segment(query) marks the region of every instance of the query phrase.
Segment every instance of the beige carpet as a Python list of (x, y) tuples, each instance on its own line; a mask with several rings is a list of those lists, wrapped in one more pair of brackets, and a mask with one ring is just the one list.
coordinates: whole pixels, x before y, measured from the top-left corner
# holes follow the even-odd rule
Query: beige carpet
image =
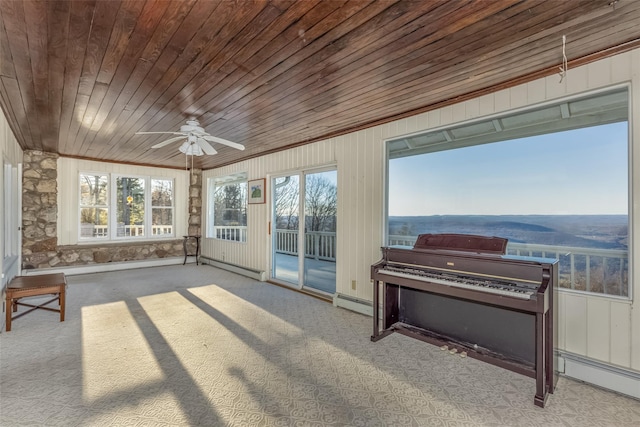
[(60, 324), (55, 313), (39, 311), (14, 321), (12, 332), (0, 334), (0, 425), (8, 426), (344, 426), (640, 426), (640, 402), (562, 377), (545, 410), (534, 406), (535, 380), (470, 359), (451, 355), (424, 343), (394, 333), (375, 344), (370, 341), (371, 318), (341, 309), (308, 296), (210, 267), (186, 265), (69, 277), (67, 320)]

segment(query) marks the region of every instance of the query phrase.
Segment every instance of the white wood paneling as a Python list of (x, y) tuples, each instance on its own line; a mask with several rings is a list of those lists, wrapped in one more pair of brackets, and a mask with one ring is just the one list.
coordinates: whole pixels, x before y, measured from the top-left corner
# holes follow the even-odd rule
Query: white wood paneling
[[(204, 172), (205, 178), (245, 170), (251, 179), (333, 162), (338, 164), (338, 241), (337, 288), (339, 293), (367, 300), (373, 299), (369, 278), (370, 265), (380, 258), (379, 247), (382, 243), (385, 202), (384, 188), (385, 180), (384, 140), (468, 120), (500, 113), (585, 92), (631, 81), (632, 118), (632, 147), (640, 142), (640, 48), (597, 62), (569, 70), (561, 83), (557, 74), (467, 101), (328, 140), (253, 159), (223, 168)], [(607, 363), (640, 370), (640, 315), (631, 302), (569, 293), (560, 295), (558, 316), (560, 329), (559, 344), (561, 349)], [(255, 269), (268, 270), (270, 242), (266, 230), (269, 219), (268, 204), (249, 207), (249, 241), (246, 245), (206, 239), (203, 245), (203, 254), (219, 259), (222, 252), (234, 263)], [(633, 195), (632, 224), (640, 224), (640, 174), (640, 149), (632, 149)], [(640, 225), (633, 226), (632, 269), (635, 275), (640, 269)], [(640, 281), (634, 280), (631, 285), (633, 295), (640, 295)], [(357, 280), (356, 291), (351, 290), (351, 280)]]
[(587, 355), (587, 297), (570, 294), (565, 296), (562, 308), (558, 314), (559, 317), (564, 317), (565, 347), (562, 349), (576, 354)]
[[(1, 149), (0, 156), (0, 196), (0, 205), (2, 209), (0, 216), (0, 271), (2, 275), (0, 282), (0, 331), (4, 330), (5, 320), (5, 316), (7, 308), (5, 304), (5, 285), (10, 279), (19, 274), (20, 266), (20, 257), (12, 254), (10, 249), (5, 254), (5, 237), (10, 239), (14, 238), (19, 242), (19, 230), (5, 230), (5, 215), (12, 215), (16, 218), (20, 218), (20, 204), (5, 200), (4, 164), (6, 164), (16, 171), (15, 178), (22, 179), (16, 174), (23, 162), (23, 152), (18, 144), (2, 111), (0, 111), (0, 145)], [(17, 194), (13, 196), (17, 199)], [(17, 182), (15, 187), (18, 187)]]
[[(620, 366), (627, 367), (631, 366), (630, 360), (631, 356), (631, 305), (627, 302), (617, 302), (613, 301), (610, 305), (610, 331), (605, 331), (610, 343), (610, 363)], [(612, 334), (611, 331), (617, 331)]]
[(611, 313), (611, 304), (610, 300), (602, 298), (587, 298), (586, 326), (587, 336), (587, 356), (598, 360), (609, 361), (610, 357)]

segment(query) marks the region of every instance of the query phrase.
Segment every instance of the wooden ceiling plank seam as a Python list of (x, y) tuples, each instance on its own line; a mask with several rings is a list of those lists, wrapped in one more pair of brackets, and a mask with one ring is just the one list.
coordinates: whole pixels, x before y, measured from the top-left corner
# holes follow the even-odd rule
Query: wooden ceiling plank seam
[[(155, 30), (153, 35), (141, 53), (139, 59), (130, 58), (130, 61), (134, 67), (128, 79), (118, 94), (117, 98), (112, 104), (108, 112), (101, 109), (98, 113), (101, 124), (100, 129), (92, 132), (88, 140), (89, 144), (93, 144), (96, 140), (100, 141), (105, 140), (106, 135), (113, 133), (117, 119), (126, 107), (135, 92), (148, 76), (155, 62), (160, 56), (192, 10), (197, 1), (181, 1), (178, 7), (168, 9), (163, 16), (162, 21)], [(107, 147), (103, 142), (97, 155), (101, 155)]]
[[(111, 124), (120, 123), (126, 120), (136, 112), (135, 103), (135, 98), (146, 85), (146, 93), (157, 83), (164, 73), (179, 55), (182, 50), (176, 47), (185, 45), (214, 11), (218, 3), (206, 2), (198, 2), (190, 10), (183, 23), (177, 27), (177, 31), (170, 33), (170, 39), (160, 52), (151, 51), (146, 54), (151, 60), (140, 58), (131, 78), (127, 83), (120, 96), (107, 119), (107, 129), (102, 129), (96, 137), (108, 142), (102, 144), (102, 154), (115, 148), (107, 136), (116, 133)], [(174, 19), (170, 17), (168, 27)], [(203, 4), (207, 9), (202, 8)]]
[(70, 2), (68, 39), (64, 70), (64, 78), (58, 141), (60, 154), (70, 153), (69, 147), (71, 143), (69, 136), (72, 121), (78, 118), (73, 116), (84, 59), (86, 49), (92, 23), (96, 0)]
[[(372, 103), (371, 105), (374, 112), (367, 115), (374, 115), (378, 112), (388, 111), (390, 103), (392, 106), (396, 100), (402, 100), (408, 104), (412, 102), (411, 94), (416, 93), (416, 87), (408, 87), (396, 93), (396, 97), (389, 97)], [(433, 92), (437, 93), (442, 92), (447, 93), (464, 82), (465, 86), (469, 86), (470, 77), (467, 75), (452, 75), (450, 79), (446, 81), (441, 81), (433, 88)], [(509, 69), (513, 70), (515, 75), (519, 75), (524, 72), (532, 68), (539, 69), (547, 64), (548, 67), (548, 61), (544, 63), (544, 55), (537, 55), (538, 61), (534, 64), (524, 64), (516, 57), (512, 58), (510, 63), (506, 63)], [(431, 89), (423, 83), (417, 83), (416, 86), (424, 91)], [(369, 117), (359, 118), (361, 116), (354, 116), (353, 121), (357, 123), (365, 120)], [(476, 91), (481, 91), (486, 88), (480, 86), (476, 87), (471, 86), (469, 90)], [(490, 70), (484, 70), (481, 72), (494, 76), (498, 75), (495, 73), (491, 73)], [(488, 63), (487, 67), (499, 67), (492, 63)], [(344, 123), (339, 122), (335, 125), (338, 127), (344, 126)], [(549, 47), (549, 51), (555, 51), (556, 47)], [(490, 82), (490, 86), (495, 87), (496, 82)], [(591, 41), (601, 38), (595, 35)], [(421, 98), (417, 95), (417, 102), (421, 102)], [(586, 45), (590, 45), (589, 41), (585, 41)], [(497, 77), (497, 81), (501, 80)]]
[[(259, 43), (263, 40), (259, 40), (258, 43), (254, 43), (257, 36), (264, 37), (264, 32), (260, 32), (255, 34), (249, 42), (245, 43), (244, 47), (237, 51), (243, 51), (248, 44), (253, 44), (255, 49), (260, 49), (263, 43)], [(269, 22), (272, 22), (277, 16), (273, 16), (273, 12), (269, 13), (262, 13), (255, 19), (265, 19)], [(293, 2), (289, 1), (286, 3), (290, 3), (296, 6), (310, 7), (315, 2)], [(143, 143), (141, 140), (144, 138), (137, 138), (142, 142), (138, 146), (149, 146), (149, 140), (158, 140), (159, 138), (147, 138)], [(283, 15), (283, 7), (275, 7), (271, 10), (277, 11), (276, 15)], [(262, 28), (266, 25), (255, 25), (255, 22), (251, 22), (247, 26), (254, 29), (257, 28)], [(185, 108), (182, 107), (179, 109), (183, 111), (188, 110), (188, 106)], [(201, 82), (195, 82), (194, 86), (199, 86)], [(184, 113), (181, 113), (180, 118), (183, 119)], [(175, 147), (169, 147), (169, 149), (175, 149)], [(200, 125), (203, 125), (202, 120)], [(263, 9), (264, 11), (269, 9)]]
[(98, 72), (96, 78), (96, 82), (106, 84), (110, 84), (122, 60), (126, 50), (133, 44), (132, 35), (134, 31), (142, 26), (140, 21), (148, 18), (149, 15), (144, 15), (143, 10), (150, 14), (154, 7), (162, 8), (162, 6), (166, 7), (167, 4), (154, 0), (137, 1), (133, 0), (123, 0), (114, 21), (107, 46)]
[[(42, 87), (41, 57), (31, 57), (30, 50), (44, 50), (49, 79), (61, 65), (57, 56), (71, 58), (78, 46), (70, 39), (59, 53), (54, 46), (61, 35), (32, 22), (41, 22), (29, 14), (34, 10), (48, 10), (44, 23), (54, 22), (55, 5), (72, 10), (67, 18), (69, 39), (73, 29), (71, 14), (77, 14), (76, 3), (27, 1), (17, 6), (0, 1), (0, 41), (7, 48), (2, 58), (9, 57), (15, 79), (0, 75), (0, 103), (7, 111), (22, 108), (23, 113), (5, 113), (9, 122), (28, 129), (17, 134), (24, 139), (37, 122), (41, 148), (48, 139), (46, 121), (60, 114), (59, 135), (63, 135), (63, 119), (71, 128), (71, 121), (92, 116), (95, 130), (77, 127), (73, 138), (82, 141), (83, 156), (114, 161), (184, 167), (183, 157), (173, 149), (149, 151), (145, 144), (129, 142), (133, 134), (123, 132), (122, 123), (131, 122), (132, 129), (148, 122), (182, 124), (186, 114), (203, 113), (199, 119), (213, 135), (216, 129), (228, 130), (227, 139), (252, 141), (243, 152), (223, 148), (218, 155), (195, 158), (194, 166), (207, 168), (305, 144), (334, 135), (368, 127), (388, 118), (397, 119), (430, 106), (458, 102), (470, 93), (477, 95), (538, 76), (556, 73), (561, 51), (559, 39), (566, 34), (570, 67), (640, 46), (640, 2), (623, 2), (612, 9), (605, 0), (554, 2), (523, 0), (476, 23), (473, 9), (479, 2), (454, 2), (462, 15), (452, 24), (443, 20), (421, 29), (422, 16), (400, 28), (389, 24), (383, 28), (391, 37), (372, 30), (357, 40), (353, 35), (370, 24), (357, 26), (353, 17), (345, 24), (315, 22), (316, 35), (306, 26), (291, 25), (291, 40), (269, 32), (265, 13), (245, 22), (238, 21), (228, 28), (230, 40), (212, 48), (205, 42), (189, 61), (176, 62), (185, 49), (169, 43), (151, 65), (122, 53), (116, 68), (100, 68), (89, 94), (78, 93), (86, 81), (80, 79), (86, 60), (82, 62), (74, 90), (63, 86), (61, 112), (55, 112), (60, 82), (47, 80), (46, 103), (38, 87)], [(114, 132), (101, 139), (105, 123), (130, 81), (132, 90), (123, 97), (149, 103), (139, 115), (130, 100), (112, 117), (125, 119)], [(290, 11), (296, 3), (284, 0), (268, 3), (258, 0), (241, 8), (278, 8), (280, 12)], [(386, 2), (363, 1), (343, 6), (343, 10), (362, 6), (365, 12)], [(193, 37), (215, 42), (217, 26), (213, 32), (198, 28)], [(64, 62), (64, 84), (73, 78), (73, 64)], [(102, 155), (105, 140), (117, 142), (108, 159)], [(6, 18), (21, 11), (24, 21), (11, 22)], [(344, 36), (336, 38), (345, 25), (355, 26)], [(99, 27), (105, 17), (89, 14)], [(112, 74), (106, 87), (97, 80), (106, 78), (105, 72)], [(179, 70), (193, 66), (191, 76)], [(133, 77), (134, 70), (144, 71), (141, 78)], [(410, 4), (415, 8), (424, 7), (421, 1)], [(72, 108), (64, 110), (72, 94)], [(242, 24), (259, 26), (248, 31)], [(129, 72), (118, 71), (121, 63)], [(147, 76), (158, 79), (150, 85)], [(169, 2), (171, 10), (180, 2)], [(105, 66), (112, 63), (102, 56)], [(356, 39), (360, 45), (348, 45)], [(38, 114), (48, 115), (39, 121)], [(11, 93), (20, 95), (10, 100)]]
[[(253, 2), (254, 7), (246, 7), (251, 3), (247, 2), (243, 2), (239, 13), (233, 14), (231, 18), (224, 23), (216, 34), (214, 42), (208, 44), (205, 48), (183, 71), (180, 75), (168, 88), (160, 97), (156, 102), (162, 105), (171, 105), (175, 104), (175, 97), (189, 85), (197, 74), (202, 71), (221, 50), (233, 40), (237, 31), (240, 31), (269, 4), (265, 2)], [(153, 129), (158, 123), (164, 119), (165, 115), (161, 109), (159, 112), (149, 118), (142, 124), (141, 128), (148, 129)], [(175, 126), (179, 121), (171, 122), (164, 120), (163, 126)], [(215, 84), (217, 80), (213, 78), (211, 84)], [(187, 112), (187, 116), (182, 117), (183, 120), (189, 117)]]
[[(394, 67), (398, 66), (394, 64)], [(364, 80), (366, 81), (366, 79), (361, 79)]]
[[(311, 98), (315, 94), (309, 90), (309, 87), (305, 92), (305, 96), (310, 94)], [(349, 88), (345, 85), (341, 85), (340, 88), (343, 92)], [(362, 78), (358, 80), (360, 82), (365, 81), (363, 82), (369, 81), (365, 78)], [(481, 41), (482, 44), (484, 40), (484, 38), (478, 37)], [(355, 60), (353, 63), (355, 66), (357, 63)], [(491, 43), (486, 43), (486, 45), (491, 45)], [(413, 69), (412, 66), (408, 68)], [(417, 65), (413, 64), (413, 67)], [(343, 70), (341, 67), (341, 71)], [(361, 85), (361, 86), (365, 87), (362, 85)], [(364, 85), (367, 86), (369, 85)]]
[[(22, 147), (21, 141), (25, 141), (27, 139), (22, 133), (24, 129), (28, 131), (29, 129), (28, 124), (21, 125), (21, 123), (26, 123), (27, 120), (26, 111), (23, 109), (12, 107), (11, 100), (16, 97), (19, 99), (21, 95), (19, 89), (17, 80), (14, 78), (6, 76), (0, 76), (0, 104), (11, 129), (18, 143)], [(22, 106), (21, 102), (18, 106)]]
[(43, 144), (48, 152), (59, 152), (60, 141), (59, 140), (62, 109), (62, 102), (64, 86), (65, 65), (67, 53), (67, 43), (69, 32), (70, 2), (49, 2), (47, 15), (48, 41), (48, 68), (47, 72), (49, 97), (48, 112), (49, 118), (46, 122), (48, 127), (47, 132), (47, 136)]
[[(306, 6), (310, 5), (309, 4), (313, 5), (315, 3), (311, 2), (298, 2), (293, 4), (298, 7), (303, 4)], [(183, 120), (184, 114), (184, 112), (179, 110), (173, 110), (178, 112), (176, 116), (179, 117), (180, 120)], [(236, 57), (233, 58), (234, 61), (238, 61), (238, 58)], [(268, 35), (267, 38), (269, 38)]]
[(19, 141), (23, 150), (42, 150), (40, 130), (37, 121), (37, 109), (35, 106), (35, 95), (33, 92), (33, 79), (30, 59), (28, 55), (29, 49), (24, 7), (24, 3), (20, 2), (14, 2), (10, 1), (2, 1), (3, 18), (9, 44), (9, 48), (16, 68), (16, 74), (20, 97), (12, 99), (12, 105), (18, 101), (22, 103), (22, 108), (26, 113), (25, 119), (29, 129), (28, 133), (22, 133), (26, 137), (30, 138), (23, 141)]
[[(235, 19), (236, 22), (230, 21), (226, 25), (222, 27), (221, 32), (224, 34), (223, 39), (227, 40), (227, 43), (233, 41), (234, 37), (237, 37), (238, 31), (233, 29), (234, 23), (240, 29), (248, 27), (252, 20), (262, 12), (268, 4), (255, 3), (262, 7), (252, 9), (248, 9), (246, 14)], [(208, 48), (204, 50), (207, 55), (200, 55), (195, 61), (190, 64), (188, 68), (195, 70), (193, 77), (212, 62), (219, 53), (227, 45), (222, 43), (218, 46), (214, 46), (215, 49)], [(175, 87), (177, 81), (169, 87), (168, 91), (175, 90), (177, 95), (180, 93), (180, 89)], [(185, 117), (184, 112), (180, 118), (180, 124), (184, 121)], [(129, 153), (136, 148), (129, 146), (127, 151)], [(192, 77), (188, 82), (187, 86), (193, 83)], [(281, 13), (277, 8), (271, 8), (278, 13)], [(178, 102), (171, 99), (167, 102), (176, 103)], [(128, 134), (127, 139), (132, 137)], [(164, 124), (168, 124), (167, 119)], [(163, 98), (167, 93), (165, 91)]]
[(0, 10), (0, 77), (6, 77), (16, 79), (16, 73), (14, 63), (9, 46), (6, 30), (4, 25), (4, 21), (2, 18), (2, 10)]
[[(299, 89), (303, 88), (307, 91), (309, 83), (323, 86), (322, 90), (324, 92), (326, 83), (315, 75), (311, 74), (310, 76), (301, 75), (305, 77), (298, 85), (290, 86), (284, 90), (276, 85), (272, 85), (273, 87), (269, 91), (278, 91), (277, 95), (270, 96), (271, 100), (279, 101), (280, 100), (288, 95), (295, 101), (299, 96), (295, 93)], [(337, 54), (343, 58), (349, 57), (349, 62), (351, 62), (351, 58), (359, 58), (352, 61), (358, 61), (362, 59), (355, 54), (356, 51), (343, 49), (338, 51)], [(393, 35), (396, 31), (403, 35), (404, 24), (402, 26), (393, 30), (387, 30), (388, 26), (385, 26), (383, 31), (389, 34), (383, 37), (386, 37), (391, 40), (397, 41), (395, 36)], [(388, 61), (388, 56), (383, 49), (372, 49), (374, 54), (376, 54), (382, 58), (384, 58), (384, 62)], [(449, 9), (440, 9), (439, 13), (443, 13), (445, 11), (453, 12), (458, 9), (457, 5), (454, 3), (449, 3)], [(343, 67), (338, 65), (335, 72), (326, 74), (335, 74), (336, 76), (344, 74)], [(349, 46), (360, 46), (361, 44), (357, 38), (358, 41), (349, 41), (343, 44)], [(441, 17), (433, 12), (430, 12), (431, 19), (437, 20)], [(304, 64), (299, 64), (305, 68), (315, 69), (312, 64), (302, 63)], [(233, 113), (228, 113), (229, 121), (234, 117)], [(407, 33), (415, 33), (411, 28)], [(335, 64), (341, 64), (337, 60), (333, 60)], [(324, 62), (318, 62), (320, 66), (324, 65)], [(323, 57), (322, 52), (316, 56)], [(292, 76), (291, 80), (295, 81), (295, 77)], [(313, 62), (316, 59), (314, 54)], [(348, 34), (353, 35), (353, 31)], [(362, 46), (361, 48), (357, 50), (362, 50)]]
[(169, 3), (156, 1), (147, 1), (144, 8), (140, 10), (137, 16), (145, 17), (140, 20), (132, 20), (134, 25), (131, 29), (128, 25), (126, 31), (118, 38), (122, 40), (126, 37), (126, 42), (121, 41), (118, 43), (120, 52), (117, 65), (110, 75), (107, 92), (103, 96), (99, 104), (95, 102), (96, 110), (90, 112), (94, 117), (90, 127), (86, 127), (79, 133), (82, 143), (80, 152), (90, 146), (95, 152), (96, 148), (92, 144), (96, 133), (101, 128), (108, 113), (113, 107), (114, 103), (120, 94), (126, 82), (131, 76), (136, 64), (136, 60), (144, 51), (160, 24)]
[[(267, 79), (265, 75), (259, 75), (259, 70), (256, 70), (256, 76), (257, 74), (256, 80), (260, 77), (265, 77), (265, 78), (260, 81), (262, 81)], [(295, 31), (292, 37), (294, 42), (296, 41), (298, 34), (298, 30), (294, 29)], [(325, 33), (321, 35), (319, 34), (317, 39), (313, 41), (315, 42), (314, 43), (318, 41), (320, 37), (324, 37), (328, 36), (326, 31)], [(285, 64), (286, 64), (287, 60), (283, 61), (279, 61), (282, 59), (281, 58), (277, 58), (275, 62), (280, 62), (280, 65)], [(330, 43), (334, 40), (330, 39), (326, 41), (327, 46), (332, 44)], [(245, 82), (247, 80), (246, 79), (253, 80), (250, 76), (245, 76)], [(388, 7), (391, 3), (386, 4), (382, 9), (384, 9)], [(268, 68), (268, 64), (264, 67), (266, 67), (266, 71), (270, 71), (272, 70)], [(290, 58), (292, 55), (291, 53), (287, 53), (287, 54)], [(306, 55), (307, 57), (313, 55), (308, 53)], [(290, 64), (294, 64), (295, 62), (299, 62), (299, 60), (295, 61)], [(335, 11), (334, 11), (333, 13), (339, 13)], [(347, 17), (351, 17), (349, 15), (348, 13)], [(284, 71), (280, 71), (281, 74)], [(295, 50), (293, 53), (296, 54)], [(314, 53), (318, 51), (316, 49), (316, 51)], [(256, 86), (259, 87), (260, 85)], [(360, 10), (357, 11), (360, 12)], [(356, 12), (351, 12), (354, 13)]]
[[(293, 33), (289, 35), (290, 39), (297, 39), (299, 36), (297, 28)], [(231, 55), (237, 55), (233, 57), (232, 57), (235, 62), (242, 60), (236, 56), (239, 54), (236, 52), (231, 52)], [(180, 115), (182, 109), (176, 109), (178, 110), (174, 110), (176, 115)], [(331, 10), (335, 10), (333, 8), (323, 12), (325, 15), (329, 14)], [(202, 115), (197, 113), (195, 116), (198, 117)], [(228, 82), (229, 78), (227, 78), (223, 81)], [(200, 122), (203, 123), (206, 127), (206, 122)], [(325, 2), (325, 6), (330, 4)], [(335, 7), (335, 3), (331, 5)], [(202, 85), (194, 85), (198, 87)], [(292, 27), (290, 26), (289, 25), (288, 29)], [(202, 94), (202, 91), (198, 92)], [(265, 51), (264, 47), (262, 50)], [(316, 10), (315, 7), (314, 10)]]
[[(368, 66), (368, 63), (372, 61), (368, 56), (372, 55), (377, 58), (381, 65), (388, 64), (392, 59), (388, 53), (383, 49), (370, 49), (370, 52), (362, 49), (361, 55), (366, 56), (356, 56), (354, 52), (349, 52), (349, 63), (344, 66), (339, 66), (337, 71), (331, 74), (331, 79), (326, 79), (320, 80), (311, 75), (301, 82), (299, 86), (293, 86), (297, 89), (283, 90), (276, 86), (270, 90), (279, 90), (280, 94), (273, 97), (278, 103), (285, 99), (296, 104), (300, 102), (318, 95), (317, 91), (313, 95), (305, 96), (311, 86), (320, 87), (320, 92), (327, 93), (327, 83), (332, 80), (336, 80), (343, 75), (348, 75), (352, 69), (359, 70), (364, 66)], [(405, 35), (402, 29), (404, 26), (393, 31), (389, 31), (386, 37), (394, 48), (389, 50), (395, 55), (403, 56), (403, 52), (410, 51), (414, 48), (412, 44), (406, 41), (404, 37), (409, 36), (414, 39), (427, 39), (412, 31)], [(458, 8), (454, 1), (443, 8), (438, 8), (438, 13), (432, 11), (425, 19), (429, 19), (429, 21), (421, 21), (426, 25), (431, 21), (446, 21), (448, 16), (449, 21), (455, 21)], [(302, 99), (298, 93), (303, 89), (305, 94)], [(228, 114), (229, 122), (234, 117), (233, 114)], [(368, 84), (365, 79), (358, 80), (364, 84)], [(346, 44), (353, 45), (358, 43), (348, 43)], [(397, 45), (403, 46), (398, 49)], [(297, 109), (297, 105), (292, 106)], [(396, 38), (400, 35), (400, 39)]]
[[(310, 143), (334, 138), (384, 124), (455, 104), (491, 93), (552, 75), (557, 73), (557, 68), (554, 66), (549, 68), (518, 77), (510, 81), (503, 81), (498, 85), (474, 92), (459, 95), (431, 105), (427, 105), (395, 115), (389, 115), (361, 125), (344, 128), (338, 131), (327, 133), (304, 142), (293, 143), (286, 146), (280, 146), (267, 150), (254, 153), (245, 153), (240, 157), (235, 157), (227, 162), (217, 161), (219, 157), (211, 157), (207, 159), (207, 163), (202, 166), (203, 171), (227, 166), (235, 163), (285, 150), (292, 149)], [(569, 69), (580, 66), (618, 54), (632, 50), (640, 47), (640, 38), (608, 48), (589, 56), (569, 61)]]
[(89, 131), (100, 124), (95, 122), (98, 112), (104, 101), (109, 102), (107, 96), (112, 86), (116, 86), (119, 82), (114, 82), (113, 79), (122, 61), (124, 54), (133, 45), (135, 50), (139, 48), (132, 39), (135, 29), (140, 28), (139, 19), (143, 10), (147, 10), (153, 18), (162, 12), (162, 5), (166, 6), (166, 3), (160, 3), (156, 0), (147, 0), (143, 2), (132, 0), (123, 0), (117, 13), (108, 39), (108, 43), (104, 51), (100, 65), (94, 80), (93, 87), (83, 118), (83, 124), (79, 127), (74, 140), (74, 146), (79, 153), (88, 150), (86, 138)]
[[(257, 45), (261, 42), (254, 42), (257, 37), (276, 19), (283, 14), (281, 9), (274, 7), (266, 7), (257, 15), (225, 46), (218, 52), (200, 72), (196, 74), (183, 91), (179, 92), (172, 101), (175, 106), (171, 115), (163, 119), (163, 124), (176, 122), (176, 126), (184, 119), (185, 111), (189, 116), (198, 117), (194, 105), (194, 99), (200, 96), (201, 91), (210, 91), (212, 87), (216, 87), (226, 80), (230, 74), (247, 73), (232, 61), (239, 51), (235, 48), (245, 48), (248, 44)], [(211, 78), (212, 75), (221, 77), (219, 79)]]
[(77, 135), (81, 127), (90, 125), (94, 117), (86, 115), (91, 97), (96, 81), (113, 29), (114, 24), (122, 3), (118, 1), (116, 8), (114, 2), (98, 1), (95, 4), (84, 57), (70, 128), (67, 136), (70, 142), (69, 150), (76, 153), (79, 149)]
[(31, 0), (27, 0), (23, 3), (28, 49), (28, 55), (30, 60), (35, 110), (28, 113), (34, 119), (34, 125), (38, 126), (41, 139), (42, 151), (48, 151), (52, 148), (55, 150), (57, 144), (51, 147), (50, 115), (48, 109), (49, 104), (48, 75), (48, 48), (47, 7), (46, 3)]
[[(197, 111), (196, 117), (215, 110), (204, 124), (208, 125), (227, 115), (227, 107), (229, 98), (235, 99), (249, 97), (257, 89), (271, 85), (269, 74), (277, 73), (281, 75), (286, 74), (297, 64), (305, 59), (315, 55), (328, 45), (332, 44), (331, 37), (327, 34), (332, 31), (323, 27), (314, 35), (315, 26), (304, 32), (304, 36), (310, 35), (311, 42), (305, 42), (304, 57), (300, 57), (303, 52), (294, 45), (299, 44), (300, 31), (291, 25), (281, 37), (290, 42), (281, 48), (280, 38), (274, 40), (275, 47), (279, 49), (276, 56), (266, 63), (264, 55), (270, 50), (266, 49), (248, 59), (247, 67), (254, 72), (243, 75), (235, 75), (236, 80), (226, 79), (212, 91), (205, 92), (196, 102), (201, 106)], [(333, 21), (332, 27), (338, 26), (363, 10), (353, 8), (346, 11), (343, 4), (343, 7), (332, 12), (324, 18), (323, 22), (327, 20), (335, 20), (338, 15), (342, 21)], [(393, 2), (378, 3), (385, 8)], [(346, 4), (351, 6), (352, 2)], [(372, 10), (372, 7), (365, 10)], [(256, 62), (255, 66), (251, 62)]]
[[(143, 117), (149, 116), (149, 110), (162, 108), (164, 105), (157, 101), (173, 82), (180, 77), (182, 69), (192, 63), (197, 56), (199, 56), (210, 42), (212, 36), (208, 35), (203, 31), (197, 31), (167, 69), (164, 72), (161, 77), (147, 93), (141, 93), (145, 96), (140, 103), (136, 105), (136, 110), (128, 116), (127, 120), (119, 126), (119, 132), (113, 134), (106, 145), (115, 146), (111, 142), (121, 140), (123, 136), (133, 133), (131, 129), (135, 126), (138, 129), (145, 129), (140, 122)], [(234, 9), (232, 2), (220, 2), (216, 4), (215, 12), (211, 14), (203, 26), (203, 28), (210, 27), (217, 28), (224, 22), (228, 20)], [(134, 96), (138, 96), (138, 90)]]
[[(325, 136), (321, 139), (327, 139), (328, 136)], [(384, 108), (385, 106), (385, 111), (387, 110), (386, 106), (387, 107), (385, 104)], [(454, 101), (457, 102), (459, 102), (459, 100)], [(394, 119), (395, 121), (395, 118)]]

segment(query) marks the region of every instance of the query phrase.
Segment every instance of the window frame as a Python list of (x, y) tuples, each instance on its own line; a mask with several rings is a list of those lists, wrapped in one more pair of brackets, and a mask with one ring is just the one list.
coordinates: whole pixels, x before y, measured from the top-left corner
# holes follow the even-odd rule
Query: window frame
[[(78, 176), (78, 212), (78, 243), (116, 242), (136, 242), (152, 240), (173, 239), (176, 237), (176, 182), (175, 178), (150, 175), (144, 175), (109, 172), (79, 171)], [(107, 205), (98, 207), (107, 209), (107, 225), (108, 229), (106, 237), (85, 237), (81, 236), (82, 230), (81, 211), (83, 207), (97, 207), (94, 205), (81, 205), (81, 175), (107, 176), (107, 193), (106, 197)], [(140, 236), (117, 236), (117, 180), (120, 178), (128, 178), (141, 179), (144, 183), (143, 201), (144, 215), (143, 228), (144, 234)], [(153, 235), (152, 212), (153, 209), (151, 192), (152, 188), (152, 180), (171, 181), (172, 197), (170, 207), (162, 206), (163, 209), (172, 209), (172, 216), (171, 233), (167, 234)]]
[[(223, 176), (207, 178), (207, 212), (206, 219), (207, 223), (206, 230), (206, 238), (214, 239), (216, 240), (241, 244), (246, 244), (248, 240), (248, 183), (249, 181), (247, 172), (240, 172), (238, 173), (230, 174)], [(216, 228), (220, 226), (215, 224), (215, 193), (217, 188), (223, 186), (233, 184), (244, 184), (245, 188), (244, 213), (245, 213), (245, 225), (238, 227), (244, 227), (244, 233), (240, 228), (240, 239), (219, 237)]]
[[(390, 160), (408, 156), (403, 155), (391, 157), (391, 143), (438, 132), (445, 132), (454, 129), (531, 112), (537, 109), (556, 106), (573, 101), (578, 101), (592, 97), (602, 96), (622, 90), (626, 91), (627, 155), (627, 234), (628, 238), (626, 263), (627, 283), (627, 295), (619, 295), (593, 291), (561, 287), (557, 284), (557, 290), (561, 292), (632, 302), (634, 300), (633, 285), (635, 276), (632, 261), (634, 256), (633, 249), (634, 232), (633, 215), (634, 197), (632, 189), (634, 172), (633, 163), (633, 126), (632, 101), (633, 93), (630, 84), (625, 83), (548, 100), (543, 102), (505, 110), (492, 114), (471, 119), (457, 121), (407, 134), (384, 139), (384, 157), (385, 165), (384, 170), (383, 245), (390, 245), (389, 220), (389, 188)], [(439, 148), (433, 149), (429, 148), (425, 151), (418, 151), (414, 155), (427, 154), (446, 150), (486, 144), (481, 142), (477, 144), (466, 144), (443, 149)], [(555, 130), (547, 133), (560, 132), (563, 130)], [(598, 125), (607, 124), (603, 122)], [(502, 141), (498, 139), (494, 142)], [(438, 144), (433, 144), (434, 148)]]

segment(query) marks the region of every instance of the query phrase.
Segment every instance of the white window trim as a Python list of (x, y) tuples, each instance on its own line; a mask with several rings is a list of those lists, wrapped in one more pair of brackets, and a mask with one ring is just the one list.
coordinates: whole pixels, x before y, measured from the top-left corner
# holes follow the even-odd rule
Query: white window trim
[[(154, 241), (172, 239), (176, 239), (176, 179), (172, 177), (168, 177), (151, 175), (143, 175), (109, 172), (79, 171), (77, 178), (78, 183), (77, 188), (78, 202), (76, 207), (77, 211), (78, 223), (77, 235), (79, 244), (111, 243), (116, 242), (133, 242)], [(80, 175), (106, 175), (108, 180), (107, 184), (108, 234), (108, 238), (89, 238), (81, 236), (81, 227), (82, 229), (80, 210), (81, 212), (80, 195)], [(117, 179), (121, 177), (143, 179), (145, 183), (144, 198), (144, 227), (145, 233), (143, 237), (117, 236), (117, 191), (113, 191)], [(173, 211), (172, 218), (172, 233), (165, 235), (152, 235), (152, 219), (151, 184), (152, 180), (172, 181), (172, 201), (171, 210)]]
[[(247, 171), (244, 171), (221, 176), (207, 178), (207, 194), (206, 219), (206, 233), (205, 237), (209, 239), (213, 239), (217, 241), (233, 243), (234, 244), (247, 244), (248, 240), (248, 234), (249, 222), (247, 217), (245, 240), (241, 240), (223, 239), (216, 237), (215, 229), (214, 212), (215, 199), (214, 195), (216, 187), (220, 185), (244, 183), (247, 185), (249, 180)], [(245, 207), (248, 217), (248, 202)], [(248, 201), (248, 193), (247, 195), (247, 203)]]

